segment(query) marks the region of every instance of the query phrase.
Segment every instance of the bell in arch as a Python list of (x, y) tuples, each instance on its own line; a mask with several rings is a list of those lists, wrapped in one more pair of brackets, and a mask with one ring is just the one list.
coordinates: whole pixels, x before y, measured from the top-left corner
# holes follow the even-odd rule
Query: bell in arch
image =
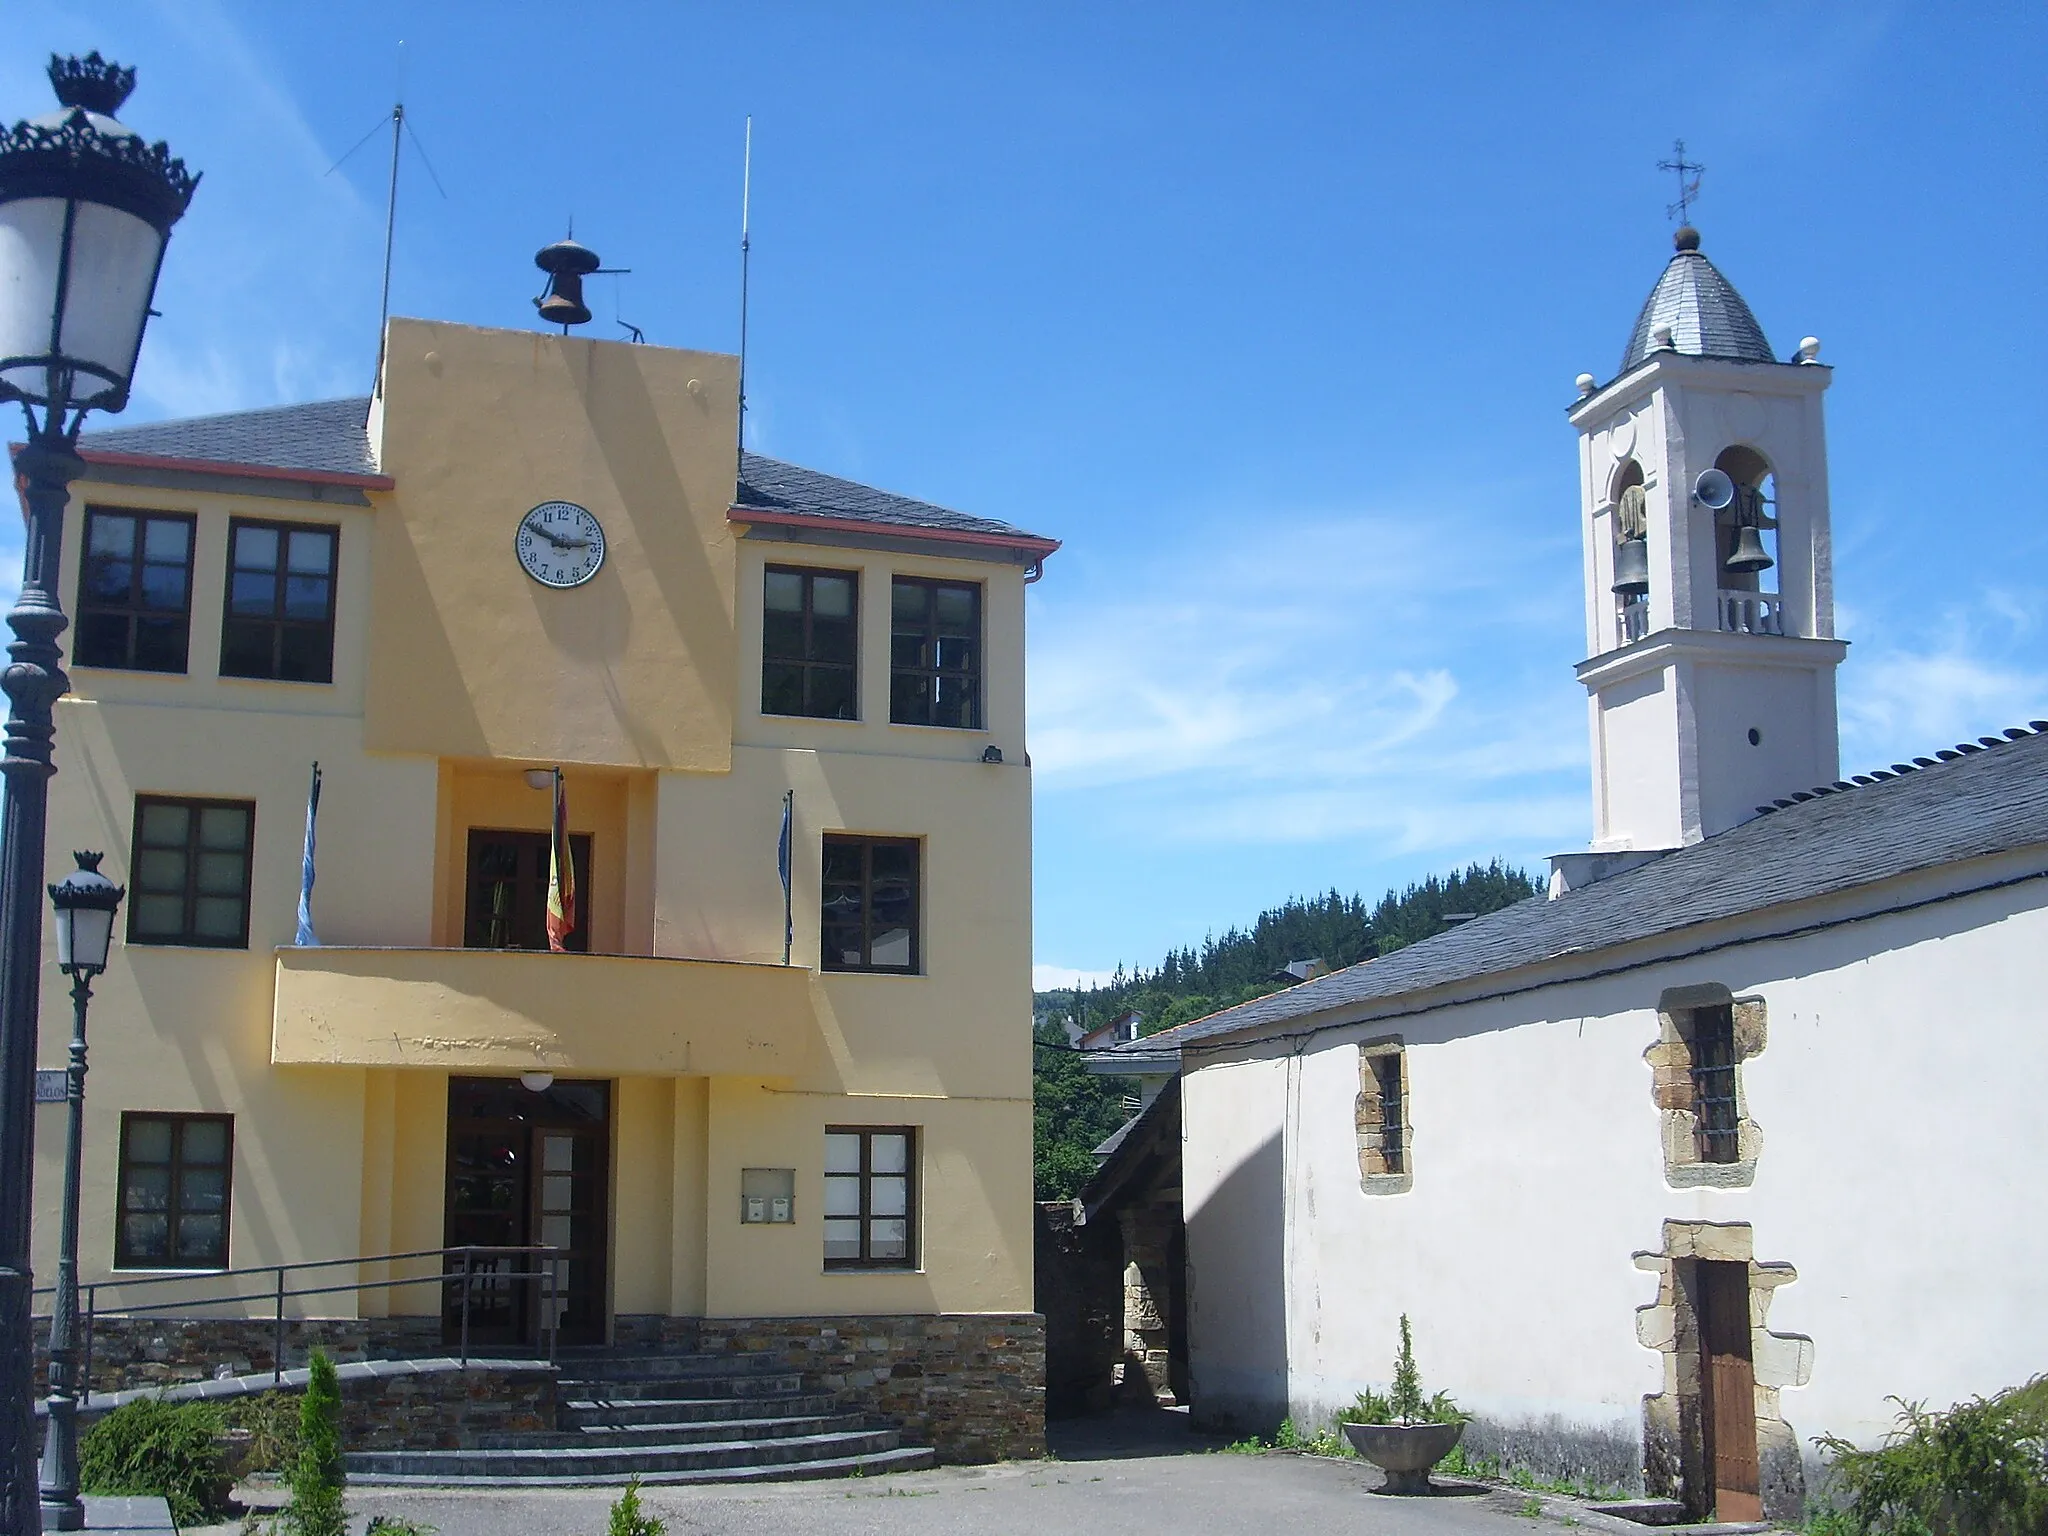
[(1641, 536), (1621, 539), (1615, 547), (1614, 579), (1611, 590), (1619, 595), (1637, 595), (1647, 593), (1650, 585), (1647, 540)]
[(582, 279), (600, 269), (602, 259), (594, 252), (568, 238), (542, 248), (535, 256), (535, 264), (549, 276), (545, 293), (534, 300), (543, 322), (565, 326), (587, 324), (593, 316), (583, 300)]
[(1759, 529), (1751, 523), (1745, 522), (1739, 526), (1733, 551), (1724, 563), (1726, 571), (1752, 575), (1770, 568), (1775, 563), (1762, 545)]

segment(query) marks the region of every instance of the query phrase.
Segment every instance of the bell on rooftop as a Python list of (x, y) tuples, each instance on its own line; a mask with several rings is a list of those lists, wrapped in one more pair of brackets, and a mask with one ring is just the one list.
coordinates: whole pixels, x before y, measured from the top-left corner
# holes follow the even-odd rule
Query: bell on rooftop
[(535, 264), (549, 276), (545, 293), (534, 300), (541, 318), (548, 323), (566, 327), (588, 323), (593, 316), (583, 300), (582, 283), (584, 278), (600, 269), (602, 259), (594, 252), (570, 238), (543, 247), (535, 256)]

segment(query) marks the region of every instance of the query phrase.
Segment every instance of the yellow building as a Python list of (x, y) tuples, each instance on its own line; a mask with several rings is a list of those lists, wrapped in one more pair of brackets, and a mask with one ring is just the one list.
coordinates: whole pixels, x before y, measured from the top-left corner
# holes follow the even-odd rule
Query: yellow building
[[(474, 1339), (520, 1345), (555, 1323), (564, 1344), (691, 1338), (808, 1348), (848, 1333), (939, 1380), (983, 1333), (1028, 1355), (1040, 1347), (1031, 1308), (1030, 773), (1025, 743), (1024, 590), (1055, 542), (747, 453), (735, 489), (736, 359), (723, 355), (395, 319), (379, 396), (88, 433), (64, 533), (72, 695), (59, 706), (49, 843), (53, 881), (87, 848), (128, 888), (124, 937), (92, 1003), (81, 1270), (102, 1315), (174, 1294), (132, 1282), (179, 1274), (185, 1296), (250, 1287), (215, 1270), (481, 1245), (552, 1244), (568, 1252), (553, 1313), (531, 1284), (470, 1291)], [(427, 1284), (292, 1300), (295, 1316), (351, 1319), (370, 1351), (406, 1349), (454, 1327), (454, 1286)], [(555, 768), (561, 769), (578, 892), (569, 952), (547, 952), (544, 923)], [(62, 1124), (39, 1125), (37, 1273), (53, 1272)], [(320, 766), (314, 946), (294, 945), (310, 775)], [(52, 969), (45, 987), (42, 1062), (63, 1062), (71, 1011)], [(340, 1283), (439, 1271), (428, 1261), (344, 1267)], [(791, 805), (788, 957), (777, 843)], [(112, 1370), (119, 1325), (101, 1322), (99, 1377)], [(270, 1301), (192, 1313), (271, 1316)]]

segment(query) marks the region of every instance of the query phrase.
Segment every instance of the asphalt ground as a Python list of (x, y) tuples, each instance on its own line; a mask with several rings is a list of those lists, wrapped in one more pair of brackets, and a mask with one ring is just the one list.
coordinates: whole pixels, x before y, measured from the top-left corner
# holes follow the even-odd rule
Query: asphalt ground
[[(1643, 1530), (1514, 1492), (1471, 1488), (1430, 1498), (1395, 1498), (1375, 1493), (1380, 1474), (1362, 1462), (1278, 1453), (1236, 1454), (1188, 1432), (1180, 1415), (1125, 1415), (1054, 1426), (1053, 1455), (1041, 1460), (847, 1479), (748, 1486), (643, 1488), (643, 1508), (666, 1523), (667, 1536), (910, 1536), (967, 1531), (995, 1536), (1190, 1536), (1274, 1536), (1324, 1532), (1361, 1536), (1511, 1536), (1520, 1531), (1561, 1536), (1561, 1527)], [(399, 1517), (432, 1527), (442, 1536), (604, 1536), (616, 1489), (460, 1490), (366, 1488), (350, 1491), (351, 1529), (359, 1532), (371, 1516)], [(244, 1490), (259, 1508), (281, 1494)], [(239, 1522), (211, 1529), (223, 1536), (240, 1530)]]

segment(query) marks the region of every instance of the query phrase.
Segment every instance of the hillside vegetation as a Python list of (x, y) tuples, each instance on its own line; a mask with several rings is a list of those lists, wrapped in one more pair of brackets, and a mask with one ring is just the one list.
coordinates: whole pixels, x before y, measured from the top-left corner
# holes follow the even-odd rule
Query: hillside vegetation
[(1290, 962), (1319, 959), (1335, 971), (1446, 931), (1446, 914), (1484, 914), (1533, 896), (1539, 887), (1526, 872), (1497, 860), (1388, 892), (1375, 903), (1332, 891), (1318, 898), (1295, 898), (1261, 915), (1247, 930), (1235, 928), (1185, 949), (1170, 951), (1156, 967), (1117, 971), (1106, 986), (1039, 992), (1034, 997), (1035, 1077), (1035, 1182), (1039, 1200), (1067, 1199), (1076, 1194), (1095, 1169), (1091, 1151), (1125, 1119), (1124, 1096), (1136, 1091), (1129, 1081), (1091, 1076), (1067, 1047), (1066, 1020), (1089, 1031), (1132, 1009), (1143, 1015), (1142, 1033), (1151, 1034), (1281, 989), (1290, 982), (1274, 978)]

